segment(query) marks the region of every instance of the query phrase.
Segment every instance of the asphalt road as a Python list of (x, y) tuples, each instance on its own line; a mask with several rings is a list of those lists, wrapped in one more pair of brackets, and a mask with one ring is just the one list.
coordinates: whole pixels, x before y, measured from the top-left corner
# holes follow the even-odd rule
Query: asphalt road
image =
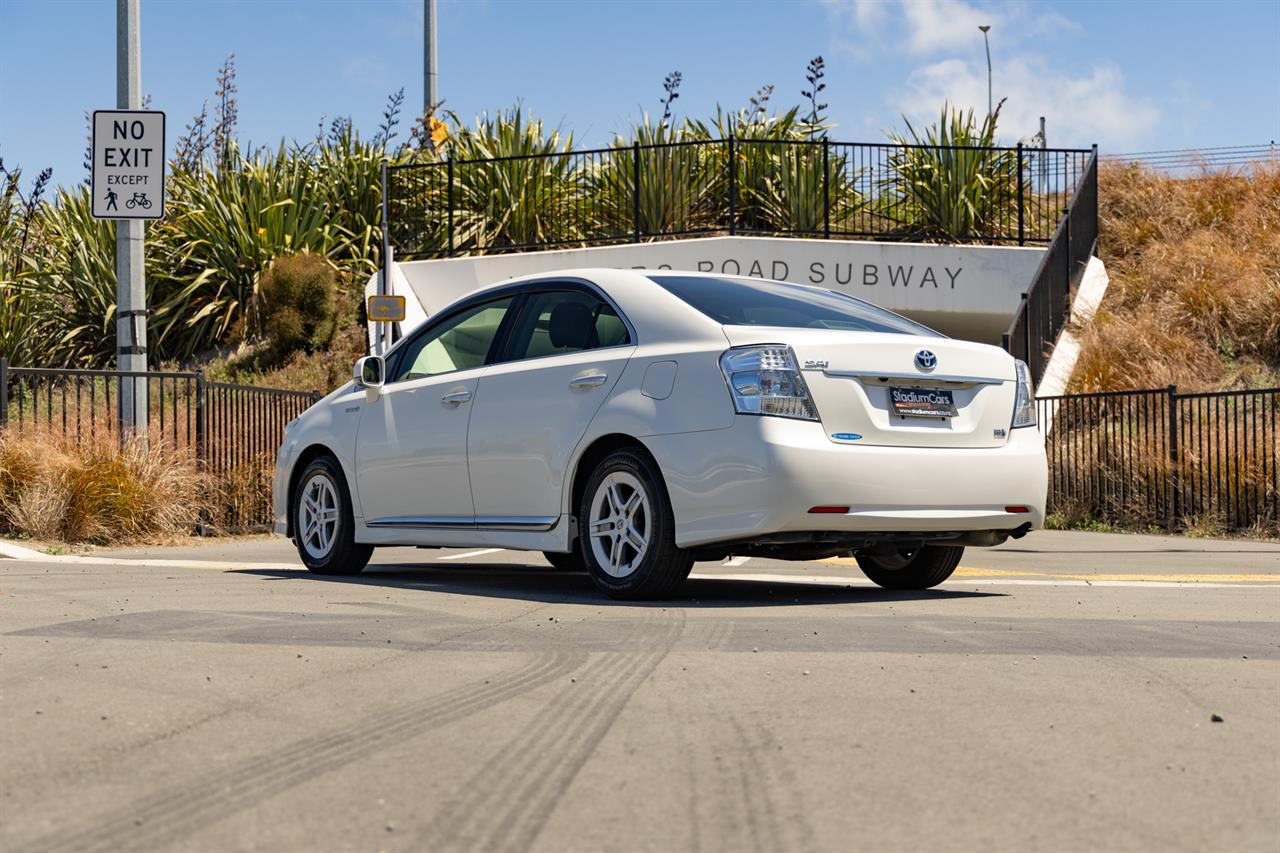
[(889, 593), (868, 585), (847, 562), (700, 564), (682, 599), (658, 605), (618, 604), (595, 594), (584, 577), (554, 572), (539, 557), (504, 551), (402, 550), (380, 552), (364, 577), (322, 580), (297, 569), (290, 544), (266, 539), (68, 558), (0, 559), (0, 850), (542, 851), (1039, 850), (1280, 850), (1280, 545), (1070, 533), (1038, 533), (990, 551), (971, 550), (953, 580), (929, 593)]

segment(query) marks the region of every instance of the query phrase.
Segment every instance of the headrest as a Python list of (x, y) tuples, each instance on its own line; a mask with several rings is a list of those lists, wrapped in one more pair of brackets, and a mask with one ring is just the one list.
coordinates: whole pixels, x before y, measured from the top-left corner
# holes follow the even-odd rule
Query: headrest
[(594, 313), (581, 302), (567, 301), (554, 306), (549, 319), (549, 335), (552, 346), (558, 348), (587, 349), (597, 345)]

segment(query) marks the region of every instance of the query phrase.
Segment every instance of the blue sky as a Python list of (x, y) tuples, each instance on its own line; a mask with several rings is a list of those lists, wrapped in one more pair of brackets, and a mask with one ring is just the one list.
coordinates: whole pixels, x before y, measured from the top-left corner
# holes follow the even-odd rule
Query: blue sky
[[(946, 99), (985, 110), (987, 77), (979, 23), (990, 23), (996, 99), (1008, 96), (1001, 131), (1007, 142), (1035, 132), (1038, 116), (1046, 115), (1051, 146), (1098, 145), (1106, 152), (1280, 142), (1280, 2), (982, 2), (975, 0), (736, 2), (439, 0), (440, 94), (463, 118), (509, 106), (518, 99), (552, 124), (571, 130), (583, 145), (601, 145), (643, 110), (658, 111), (662, 77), (676, 68), (685, 74), (677, 114), (704, 116), (717, 104), (742, 107), (761, 84), (775, 84), (774, 104), (799, 102), (805, 63), (817, 53), (826, 58), (832, 138), (876, 142), (906, 114), (928, 121)], [(260, 144), (313, 136), (321, 116), (349, 115), (366, 135), (376, 130), (387, 94), (404, 85), (410, 111), (422, 103), (422, 0), (218, 0), (142, 0), (143, 84), (155, 108), (167, 110), (170, 145), (213, 90), (216, 69), (229, 52), (237, 58), (241, 138)], [(58, 184), (82, 179), (83, 111), (114, 106), (115, 0), (0, 0), (0, 158), (29, 172), (52, 164)]]

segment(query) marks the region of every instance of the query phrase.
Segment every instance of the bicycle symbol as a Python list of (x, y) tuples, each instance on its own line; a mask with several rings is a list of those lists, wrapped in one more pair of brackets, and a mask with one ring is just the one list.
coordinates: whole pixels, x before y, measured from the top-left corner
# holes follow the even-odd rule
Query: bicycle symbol
[(145, 192), (135, 192), (131, 198), (126, 201), (126, 207), (131, 209), (135, 207), (140, 207), (144, 209), (150, 209), (152, 206), (152, 202), (147, 196)]

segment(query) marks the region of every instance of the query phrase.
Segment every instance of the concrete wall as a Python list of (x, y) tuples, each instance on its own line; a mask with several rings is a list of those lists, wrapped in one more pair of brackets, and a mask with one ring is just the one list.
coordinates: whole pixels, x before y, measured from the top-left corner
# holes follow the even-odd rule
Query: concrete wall
[[(905, 315), (953, 337), (998, 344), (1039, 263), (1044, 248), (996, 247), (752, 237), (714, 237), (660, 242), (402, 263), (392, 278), (393, 288), (418, 304), (428, 316), (466, 293), (519, 275), (591, 267), (693, 270), (770, 278), (840, 290)], [(407, 325), (422, 317), (410, 307)]]

